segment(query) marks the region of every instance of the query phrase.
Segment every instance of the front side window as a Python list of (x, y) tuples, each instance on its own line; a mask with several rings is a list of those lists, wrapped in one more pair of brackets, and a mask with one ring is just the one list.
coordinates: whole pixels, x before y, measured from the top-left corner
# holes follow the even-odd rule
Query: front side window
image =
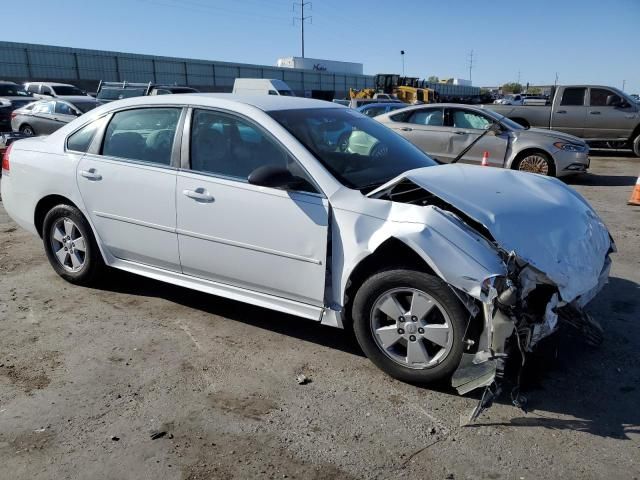
[(470, 111), (462, 109), (455, 109), (451, 109), (451, 121), (454, 128), (486, 130), (493, 122), (492, 120), (480, 114)]
[(78, 88), (74, 86), (59, 85), (55, 87), (55, 91), (56, 95), (63, 96), (84, 96), (84, 92)]
[(99, 125), (103, 123), (101, 118), (88, 124), (83, 127), (68, 137), (67, 144), (67, 149), (78, 152), (87, 152), (95, 135)]
[(434, 161), (408, 141), (377, 121), (350, 109), (340, 108), (317, 108), (313, 109), (278, 110), (267, 113), (295, 137), (345, 186), (367, 192), (401, 174), (412, 169), (437, 165)]
[(74, 109), (68, 104), (64, 102), (56, 102), (55, 105), (55, 110), (54, 108), (55, 113), (65, 115), (76, 115), (76, 113)]
[(166, 165), (171, 165), (171, 154), (176, 130), (181, 111), (179, 108), (144, 108), (121, 111), (114, 114), (106, 130), (103, 142), (102, 151), (103, 155)]
[(416, 111), (411, 114), (408, 120), (409, 123), (420, 125), (439, 126), (443, 126), (444, 120), (443, 109), (439, 108), (437, 109), (421, 109)]
[(590, 88), (590, 106), (595, 107), (600, 107), (607, 106), (607, 96), (615, 96), (614, 103), (621, 103), (621, 98), (617, 94), (610, 90), (601, 88)]
[(384, 107), (372, 107), (365, 109), (361, 112), (370, 117), (374, 117), (383, 113), (385, 113), (386, 108)]
[[(194, 110), (191, 131), (190, 151), (191, 155), (191, 170), (229, 177), (246, 181), (251, 173), (259, 167), (269, 165), (287, 168), (295, 175), (306, 179), (306, 175), (302, 169), (292, 157), (262, 130), (241, 118), (223, 113), (205, 110)], [(301, 189), (307, 191), (316, 191), (309, 185)]]
[(52, 94), (52, 90), (48, 86), (42, 85), (41, 89), (41, 93), (50, 95)]
[(586, 88), (566, 88), (563, 93), (561, 104), (563, 106), (583, 106)]

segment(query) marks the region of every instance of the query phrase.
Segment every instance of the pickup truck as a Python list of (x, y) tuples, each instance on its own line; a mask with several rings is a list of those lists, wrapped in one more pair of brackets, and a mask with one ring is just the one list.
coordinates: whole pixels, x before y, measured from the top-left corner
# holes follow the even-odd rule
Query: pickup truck
[(486, 107), (522, 125), (526, 128), (532, 127), (556, 130), (574, 135), (582, 138), (592, 146), (603, 148), (631, 148), (636, 156), (640, 156), (640, 104), (636, 103), (630, 96), (613, 87), (589, 85), (557, 86), (548, 105), (526, 105), (522, 106), (502, 105), (487, 105)]
[(102, 104), (115, 100), (140, 96), (151, 96), (168, 94), (189, 93), (198, 93), (199, 91), (191, 87), (172, 85), (159, 85), (151, 83), (115, 82), (110, 82), (100, 81), (96, 95), (98, 102)]

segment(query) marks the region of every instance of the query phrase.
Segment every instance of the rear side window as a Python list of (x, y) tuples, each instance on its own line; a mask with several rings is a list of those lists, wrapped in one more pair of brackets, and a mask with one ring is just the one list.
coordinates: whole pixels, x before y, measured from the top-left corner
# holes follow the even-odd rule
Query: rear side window
[(566, 88), (564, 91), (561, 102), (561, 105), (566, 106), (583, 106), (586, 88)]
[(102, 155), (166, 165), (171, 165), (171, 154), (176, 130), (181, 111), (179, 108), (145, 108), (122, 111), (115, 113), (106, 130), (102, 148)]
[(98, 128), (98, 125), (102, 123), (99, 119), (86, 125), (68, 137), (67, 144), (67, 149), (78, 152), (87, 152)]
[(42, 102), (33, 107), (33, 113), (35, 114), (37, 113), (42, 114), (49, 114), (53, 113), (53, 102)]
[(430, 109), (418, 110), (412, 113), (408, 121), (410, 123), (420, 125), (439, 126), (443, 126), (444, 120), (443, 109)]

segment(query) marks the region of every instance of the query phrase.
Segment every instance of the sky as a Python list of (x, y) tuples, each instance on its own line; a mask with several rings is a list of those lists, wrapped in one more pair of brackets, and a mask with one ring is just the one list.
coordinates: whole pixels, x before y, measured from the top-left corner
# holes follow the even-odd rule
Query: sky
[[(557, 73), (559, 84), (585, 83), (615, 86), (631, 93), (640, 93), (640, 0), (536, 0), (532, 2), (518, 2), (463, 0), (408, 0), (393, 2), (377, 0), (310, 0), (304, 14), (311, 17), (305, 24), (305, 56), (363, 63), (365, 74), (402, 73), (401, 49), (405, 51), (405, 75), (425, 78), (429, 76), (469, 78), (469, 55), (473, 51), (472, 81), (475, 86), (492, 86), (520, 80), (521, 84), (553, 84)], [(3, 22), (0, 40), (268, 65), (275, 65), (277, 58), (301, 54), (300, 38), (299, 7), (294, 9), (292, 0), (53, 0), (29, 0), (29, 11), (38, 12), (19, 21)]]

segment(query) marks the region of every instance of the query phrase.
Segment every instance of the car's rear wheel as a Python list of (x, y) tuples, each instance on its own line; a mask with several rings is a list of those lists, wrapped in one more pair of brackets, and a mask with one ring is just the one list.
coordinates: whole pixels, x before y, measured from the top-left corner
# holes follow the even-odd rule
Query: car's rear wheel
[(556, 173), (553, 161), (547, 153), (539, 151), (526, 153), (518, 158), (514, 164), (513, 168), (517, 170), (549, 176), (555, 176)]
[(29, 124), (25, 124), (20, 127), (20, 132), (28, 136), (34, 136), (36, 135), (35, 131), (32, 126), (28, 125)]
[(468, 315), (456, 296), (442, 280), (426, 273), (412, 270), (399, 269), (380, 272), (366, 280), (355, 295), (352, 312), (354, 332), (363, 351), (374, 364), (390, 375), (403, 381), (422, 384), (438, 382), (449, 378), (459, 364), (463, 351), (463, 338)]
[(94, 283), (104, 268), (104, 263), (89, 224), (78, 209), (69, 205), (61, 204), (52, 208), (45, 216), (42, 229), (44, 248), (50, 263), (55, 271), (66, 280), (74, 284), (87, 285)]

